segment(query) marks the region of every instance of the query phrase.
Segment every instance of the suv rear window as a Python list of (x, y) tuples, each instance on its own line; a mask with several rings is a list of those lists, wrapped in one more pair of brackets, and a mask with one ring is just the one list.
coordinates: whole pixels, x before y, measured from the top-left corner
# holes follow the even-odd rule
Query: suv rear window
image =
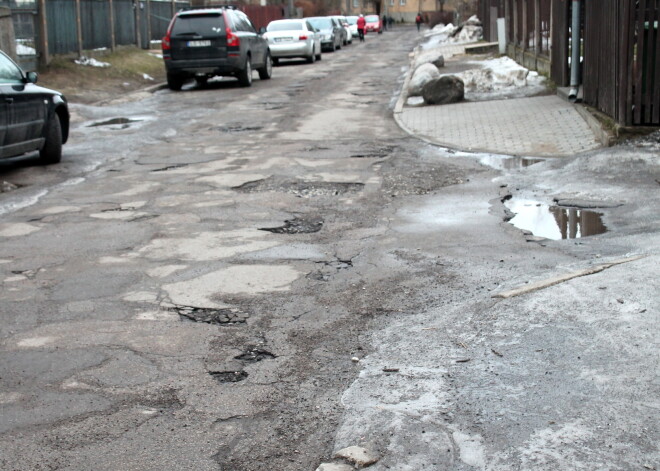
[(189, 36), (196, 35), (206, 37), (219, 37), (225, 35), (225, 24), (223, 15), (220, 13), (212, 14), (184, 15), (179, 16), (175, 22), (171, 33), (172, 37), (181, 36)]

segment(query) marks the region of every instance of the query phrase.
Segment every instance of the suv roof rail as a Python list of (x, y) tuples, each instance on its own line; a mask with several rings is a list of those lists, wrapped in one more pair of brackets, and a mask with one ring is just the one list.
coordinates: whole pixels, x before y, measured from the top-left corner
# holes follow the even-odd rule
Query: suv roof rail
[(218, 5), (198, 6), (194, 6), (184, 7), (178, 10), (184, 12), (198, 10), (239, 10), (239, 6), (235, 5), (226, 5)]

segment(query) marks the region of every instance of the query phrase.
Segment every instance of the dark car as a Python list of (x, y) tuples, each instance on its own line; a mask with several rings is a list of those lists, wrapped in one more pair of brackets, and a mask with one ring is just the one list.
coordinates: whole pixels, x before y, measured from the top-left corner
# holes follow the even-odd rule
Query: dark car
[(44, 164), (58, 163), (61, 159), (62, 146), (68, 139), (70, 117), (67, 102), (62, 94), (36, 85), (38, 75), (34, 72), (25, 73), (6, 55), (0, 50), (0, 159), (18, 156), (26, 153), (38, 151), (40, 160)]
[(343, 29), (335, 20), (330, 17), (308, 17), (310, 18), (305, 18), (313, 27), (321, 33), (321, 44), (322, 48), (333, 52), (337, 49), (340, 49), (342, 45), (342, 37)]
[(176, 14), (171, 21), (166, 35), (162, 41), (163, 56), (166, 68), (168, 87), (173, 90), (180, 90), (185, 81), (193, 78), (199, 83), (204, 83), (213, 76), (235, 76), (243, 86), (251, 86), (253, 68), (257, 69), (261, 79), (270, 79), (272, 72), (272, 60), (267, 41), (258, 33), (247, 15), (241, 11), (229, 8), (214, 8), (183, 11)]

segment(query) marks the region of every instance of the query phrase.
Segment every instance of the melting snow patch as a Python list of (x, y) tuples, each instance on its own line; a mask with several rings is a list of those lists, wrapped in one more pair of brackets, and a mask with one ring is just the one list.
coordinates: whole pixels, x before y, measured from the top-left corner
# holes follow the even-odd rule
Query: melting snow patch
[(89, 58), (85, 56), (81, 56), (80, 59), (74, 60), (75, 63), (79, 65), (95, 67), (99, 67), (103, 68), (112, 66), (108, 63), (99, 61), (93, 58)]

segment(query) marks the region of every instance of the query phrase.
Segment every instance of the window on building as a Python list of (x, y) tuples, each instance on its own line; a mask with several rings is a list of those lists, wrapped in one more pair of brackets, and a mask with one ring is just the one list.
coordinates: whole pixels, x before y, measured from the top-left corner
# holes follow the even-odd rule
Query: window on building
[(401, 6), (405, 6), (406, 4), (406, 0), (400, 0), (400, 4)]

